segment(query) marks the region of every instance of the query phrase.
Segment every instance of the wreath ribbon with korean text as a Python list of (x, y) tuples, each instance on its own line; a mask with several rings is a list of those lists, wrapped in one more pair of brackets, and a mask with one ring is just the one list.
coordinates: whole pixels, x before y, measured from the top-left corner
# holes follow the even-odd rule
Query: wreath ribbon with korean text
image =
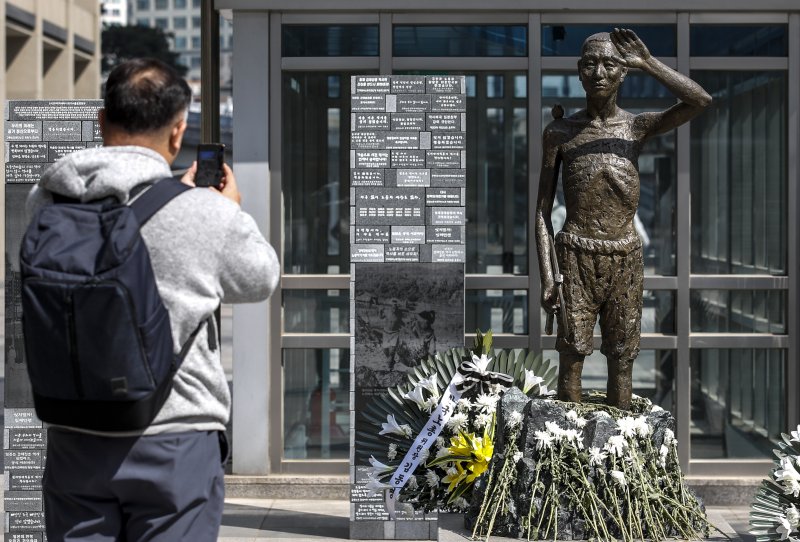
[(508, 375), (486, 370), (491, 358), (473, 356), (471, 360), (463, 361), (448, 385), (439, 403), (420, 433), (416, 438), (388, 483), (389, 487), (385, 493), (385, 506), (390, 518), (394, 521), (397, 496), (419, 465), (423, 451), (428, 450), (439, 435), (455, 411), (456, 404), (465, 392), (476, 386), (484, 393), (488, 393), (491, 385), (497, 385), (504, 391), (513, 386), (513, 378)]

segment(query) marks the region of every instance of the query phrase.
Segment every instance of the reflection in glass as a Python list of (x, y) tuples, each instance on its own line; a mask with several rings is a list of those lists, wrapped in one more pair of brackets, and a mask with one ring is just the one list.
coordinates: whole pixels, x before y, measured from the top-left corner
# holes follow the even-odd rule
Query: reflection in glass
[(469, 334), (478, 329), (485, 332), (491, 329), (494, 333), (523, 334), (528, 334), (528, 290), (467, 290), (465, 302), (465, 329)]
[[(674, 413), (674, 372), (675, 350), (648, 350), (642, 349), (633, 366), (633, 393), (649, 399), (655, 404)], [(582, 386), (584, 391), (593, 390), (606, 391), (607, 385), (607, 361), (597, 348), (591, 355), (586, 357), (582, 374)], [(558, 352), (551, 350), (544, 350), (544, 359), (550, 359), (557, 367), (558, 363)]]
[(692, 290), (690, 295), (691, 317), (691, 329), (695, 332), (767, 333), (786, 334), (786, 309), (787, 292), (783, 290)]
[[(614, 25), (542, 25), (542, 56), (580, 56), (582, 44), (586, 38), (593, 34), (601, 32), (609, 32), (614, 29)], [(653, 55), (659, 57), (676, 57), (676, 25), (623, 25), (633, 30), (644, 42)]]
[(284, 459), (344, 459), (349, 457), (349, 421), (350, 417), (349, 396), (349, 349), (287, 349), (283, 351), (284, 425)]
[(691, 122), (692, 260), (692, 273), (721, 274), (763, 274), (782, 275), (786, 274), (787, 154), (786, 128), (787, 109), (786, 72), (750, 72), (698, 71), (691, 76), (715, 98), (711, 106)]
[(349, 74), (291, 72), (283, 74), (283, 113), (282, 117), (283, 159), (282, 181), (284, 202), (284, 243), (283, 265), (285, 273), (306, 274), (336, 274), (349, 272), (349, 162), (344, 155), (350, 144), (350, 95)]
[[(675, 153), (675, 132), (671, 131), (646, 141), (640, 152), (639, 163), (639, 173), (641, 185), (636, 227), (644, 242), (645, 275), (675, 275), (675, 196), (676, 176)], [(649, 111), (665, 110), (676, 102), (668, 90), (651, 77), (630, 73), (623, 85), (619, 103), (620, 107), (634, 114)], [(564, 108), (567, 116), (585, 108), (585, 94), (577, 75), (565, 74), (542, 74), (543, 105), (542, 110), (543, 126), (547, 125), (552, 118), (551, 107), (559, 102)], [(566, 218), (561, 180), (559, 181), (552, 219), (555, 231), (559, 231)]]
[(349, 333), (349, 291), (345, 290), (283, 290), (284, 331), (290, 333)]
[(696, 24), (691, 26), (690, 35), (690, 55), (695, 56), (786, 56), (788, 52), (788, 34), (786, 25), (700, 25)]
[(430, 56), (453, 57), (463, 56), (488, 57), (505, 56), (518, 57), (527, 55), (527, 27), (522, 25), (515, 26), (509, 25), (395, 25), (393, 31), (393, 51), (395, 56), (403, 57), (416, 56), (423, 57)]
[(363, 56), (379, 56), (379, 30), (377, 25), (283, 25), (282, 30), (283, 56), (288, 57)]
[[(528, 249), (527, 225), (528, 221), (528, 175), (527, 100), (502, 90), (515, 88), (525, 76), (511, 72), (475, 75), (475, 96), (467, 98), (467, 227), (467, 273), (496, 274), (526, 274)], [(501, 95), (495, 96), (499, 88)]]
[(693, 350), (691, 355), (692, 395), (691, 457), (695, 459), (718, 458), (769, 458), (785, 422), (785, 373), (786, 351), (777, 349), (711, 349), (707, 350)]

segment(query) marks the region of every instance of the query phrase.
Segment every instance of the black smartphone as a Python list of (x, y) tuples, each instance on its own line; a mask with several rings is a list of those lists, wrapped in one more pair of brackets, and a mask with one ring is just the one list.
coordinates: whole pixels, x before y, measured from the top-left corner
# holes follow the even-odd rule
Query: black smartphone
[(195, 185), (199, 187), (206, 187), (211, 186), (219, 188), (221, 184), (224, 173), (223, 168), (225, 144), (212, 143), (210, 144), (199, 144), (197, 150), (197, 169), (195, 177)]

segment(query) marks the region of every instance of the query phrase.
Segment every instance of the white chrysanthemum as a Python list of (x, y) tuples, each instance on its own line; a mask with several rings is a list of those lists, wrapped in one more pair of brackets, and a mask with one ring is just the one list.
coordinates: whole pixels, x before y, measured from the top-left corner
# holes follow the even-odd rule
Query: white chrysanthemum
[(411, 391), (403, 395), (404, 399), (411, 401), (417, 405), (419, 409), (430, 413), (433, 407), (436, 403), (436, 401), (431, 401), (432, 398), (426, 398), (423, 392), (423, 388), (418, 385)]
[(533, 434), (535, 434), (536, 445), (536, 449), (540, 451), (550, 449), (555, 438), (551, 433), (543, 431), (537, 431)]
[(374, 458), (374, 456), (370, 456), (369, 461), (372, 467), (368, 475), (372, 478), (378, 478), (382, 475), (394, 471), (395, 469), (394, 467), (387, 465), (381, 462)]
[(579, 449), (583, 449), (584, 446), (581, 433), (576, 429), (568, 429), (562, 431), (562, 438), (567, 442), (571, 443)]
[(522, 414), (517, 411), (512, 411), (509, 415), (506, 424), (506, 428), (512, 429), (517, 427), (521, 425), (522, 419)]
[(661, 406), (657, 405), (653, 405), (651, 408), (651, 412), (659, 412), (664, 410)]
[(482, 429), (490, 424), (493, 418), (493, 414), (487, 413), (482, 413), (477, 415), (475, 419), (475, 424), (477, 428)]
[(449, 449), (446, 447), (442, 447), (437, 450), (435, 458), (436, 459), (449, 455), (450, 453)]
[(608, 441), (604, 445), (603, 449), (609, 453), (617, 457), (622, 457), (626, 448), (627, 448), (628, 444), (624, 436), (622, 435), (614, 435), (616, 436), (609, 437)]
[(797, 529), (800, 525), (800, 511), (796, 508), (794, 504), (791, 504), (786, 510), (786, 517), (790, 524), (793, 529)]
[(577, 420), (579, 416), (575, 410), (571, 410), (566, 413), (565, 417), (567, 421), (569, 421), (574, 424)]
[(634, 419), (636, 432), (639, 437), (645, 438), (649, 436), (652, 431), (652, 429), (647, 422), (646, 417), (641, 416)]
[(798, 426), (797, 430), (793, 431), (792, 430), (790, 434), (791, 438), (790, 441), (799, 442), (800, 442), (800, 426)]
[(659, 453), (662, 458), (666, 458), (669, 453), (669, 447), (664, 444), (662, 444), (659, 449)]
[(441, 448), (446, 447), (446, 442), (444, 437), (440, 436), (439, 435), (436, 439), (435, 443), (437, 447)]
[(466, 499), (462, 497), (457, 497), (451, 504), (452, 507), (458, 510), (463, 511), (467, 509), (469, 505), (468, 501), (466, 501)]
[(387, 417), (387, 422), (382, 424), (382, 429), (379, 433), (379, 435), (390, 434), (394, 434), (408, 438), (410, 438), (412, 434), (412, 428), (407, 424), (397, 424), (394, 414), (389, 414)]
[(535, 385), (540, 385), (544, 382), (543, 378), (535, 375), (534, 371), (525, 369), (524, 373), (525, 375), (525, 379), (523, 385), (523, 393), (527, 394)]
[(595, 419), (596, 418), (609, 418), (611, 417), (610, 413), (600, 410), (594, 412)]
[(466, 427), (468, 421), (468, 417), (466, 413), (458, 412), (453, 415), (447, 423), (447, 427), (455, 433), (457, 433)]
[(677, 445), (677, 442), (675, 438), (674, 433), (671, 429), (666, 429), (665, 431), (663, 443), (669, 446)]
[(626, 486), (627, 484), (624, 473), (618, 470), (612, 470), (610, 474), (615, 482), (622, 487)]
[(554, 422), (550, 421), (545, 422), (545, 426), (548, 432), (549, 433), (554, 436), (558, 439), (562, 438), (564, 434), (564, 430)]
[(588, 422), (586, 418), (580, 417), (579, 416), (575, 422), (575, 423), (578, 428), (584, 428)]
[(366, 488), (368, 491), (368, 495), (371, 497), (382, 494), (385, 490), (390, 488), (389, 484), (380, 482), (379, 480), (373, 478), (369, 478), (369, 482), (366, 484)]
[(522, 451), (518, 451), (513, 454), (512, 458), (515, 463), (519, 461), (523, 456), (524, 455)]
[(594, 447), (589, 449), (589, 462), (590, 466), (599, 466), (603, 465), (607, 457), (607, 453), (603, 452), (600, 448)]
[(499, 395), (484, 394), (480, 394), (476, 399), (475, 406), (480, 409), (484, 413), (490, 413), (495, 411), (497, 403), (499, 399)]
[(430, 487), (437, 487), (440, 481), (439, 476), (432, 469), (428, 469), (425, 474), (426, 485)]
[(628, 416), (617, 420), (617, 425), (620, 431), (620, 434), (626, 438), (631, 438), (635, 437), (637, 430), (637, 426), (636, 422), (633, 417)]
[(430, 454), (430, 450), (427, 448), (425, 448), (418, 453), (418, 457), (420, 464), (423, 464), (428, 458)]
[(466, 412), (470, 410), (471, 410), (472, 404), (469, 400), (462, 398), (457, 401), (456, 406), (456, 410), (459, 412)]
[(390, 443), (388, 447), (387, 457), (389, 460), (393, 460), (396, 458), (397, 452), (398, 447), (396, 443)]
[(415, 490), (419, 488), (418, 484), (417, 477), (412, 475), (408, 480), (407, 484), (406, 482), (406, 487), (410, 490)]
[(481, 372), (485, 372), (491, 360), (486, 354), (483, 354), (479, 357), (473, 354), (472, 357), (472, 361), (478, 368)]

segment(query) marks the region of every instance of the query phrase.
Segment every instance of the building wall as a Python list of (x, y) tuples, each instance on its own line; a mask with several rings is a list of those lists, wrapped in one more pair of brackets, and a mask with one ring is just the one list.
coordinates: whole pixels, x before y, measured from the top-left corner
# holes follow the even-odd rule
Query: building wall
[[(540, 135), (555, 102), (571, 112), (583, 107), (584, 97), (575, 77), (579, 43), (589, 33), (622, 25), (667, 34), (646, 40), (658, 58), (709, 87), (716, 103), (691, 124), (648, 142), (640, 161), (642, 188), (641, 218), (649, 238), (642, 351), (635, 368), (635, 390), (675, 413), (682, 462), (691, 475), (758, 474), (769, 466), (771, 444), (800, 420), (796, 388), (800, 383), (798, 305), (798, 224), (800, 168), (800, 9), (794, 1), (770, 0), (755, 6), (746, 1), (668, 0), (657, 5), (618, 0), (597, 7), (581, 0), (461, 2), (410, 0), (359, 1), (217, 0), (216, 7), (234, 10), (235, 52), (234, 162), (242, 189), (259, 197), (243, 200), (275, 247), (281, 247), (282, 289), (263, 307), (234, 308), (234, 421), (234, 473), (345, 473), (347, 461), (332, 436), (347, 428), (346, 403), (350, 315), (348, 311), (349, 249), (343, 226), (349, 222), (349, 74), (449, 73), (468, 76), (468, 124), (467, 329), (494, 329), (496, 347), (533, 349), (555, 360), (554, 339), (544, 335), (536, 257), (529, 225), (535, 205), (541, 159)], [(620, 104), (631, 110), (662, 110), (675, 102), (670, 93), (644, 76), (629, 74)], [(334, 414), (315, 412), (313, 397), (322, 379), (336, 393)], [(584, 386), (605, 388), (604, 359), (595, 355), (586, 363)], [(317, 419), (329, 424), (325, 443), (307, 433)], [(268, 436), (247, 441), (255, 422)], [(265, 406), (257, 413), (236, 400), (241, 391), (242, 401)]]
[[(0, 18), (5, 22), (0, 27), (0, 45), (3, 49), (0, 59), (5, 77), (0, 77), (0, 98), (4, 101), (10, 99), (95, 99), (100, 97), (100, 3), (96, 0), (1, 0), (0, 5)], [(5, 202), (4, 197), (0, 202), (0, 208), (4, 208)], [(1, 234), (0, 243), (4, 246), (4, 234)], [(5, 150), (0, 146), (0, 157)]]

